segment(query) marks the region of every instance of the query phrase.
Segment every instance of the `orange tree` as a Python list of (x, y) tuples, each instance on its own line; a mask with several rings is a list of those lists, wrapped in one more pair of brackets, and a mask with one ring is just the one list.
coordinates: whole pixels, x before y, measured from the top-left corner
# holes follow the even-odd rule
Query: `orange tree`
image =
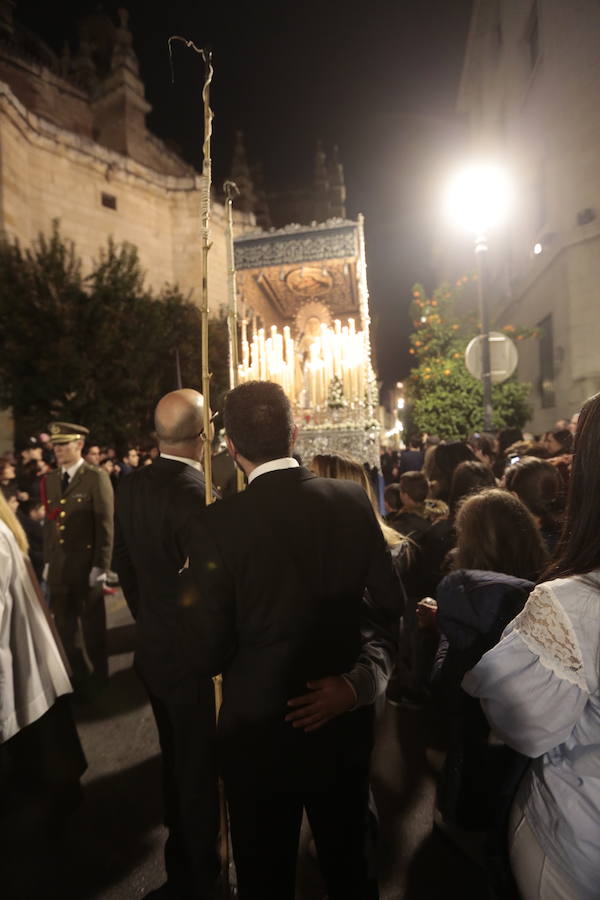
[[(463, 439), (483, 427), (482, 390), (481, 381), (473, 377), (466, 368), (464, 358), (466, 346), (478, 332), (477, 317), (473, 315), (459, 318), (455, 310), (457, 295), (476, 279), (477, 275), (461, 277), (454, 287), (444, 283), (428, 297), (422, 285), (416, 284), (413, 289), (410, 312), (414, 330), (410, 337), (410, 352), (416, 364), (408, 380), (406, 428), (411, 432), (416, 431), (439, 435), (442, 439), (451, 440)], [(531, 386), (513, 378), (492, 387), (493, 417), (494, 430), (509, 426), (522, 427), (532, 413), (528, 401)], [(507, 325), (502, 330), (518, 341), (534, 336), (536, 332)]]

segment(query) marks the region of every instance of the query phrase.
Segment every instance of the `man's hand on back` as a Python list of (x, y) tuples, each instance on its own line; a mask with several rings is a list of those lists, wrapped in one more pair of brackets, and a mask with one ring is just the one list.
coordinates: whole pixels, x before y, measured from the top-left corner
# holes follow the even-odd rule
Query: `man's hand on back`
[(313, 732), (337, 716), (352, 709), (356, 703), (356, 698), (353, 688), (342, 676), (332, 676), (306, 683), (311, 693), (289, 700), (287, 705), (295, 709), (285, 717), (285, 721), (290, 722), (294, 728), (303, 728), (305, 732)]

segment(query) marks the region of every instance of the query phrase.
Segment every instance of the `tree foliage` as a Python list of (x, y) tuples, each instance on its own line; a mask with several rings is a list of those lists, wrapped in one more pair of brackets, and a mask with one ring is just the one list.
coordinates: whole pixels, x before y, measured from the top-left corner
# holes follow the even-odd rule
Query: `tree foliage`
[[(412, 369), (408, 384), (408, 400), (407, 429), (435, 434), (446, 440), (465, 439), (471, 432), (483, 430), (482, 384), (467, 371), (464, 360), (465, 347), (478, 332), (479, 325), (474, 315), (459, 319), (455, 312), (455, 302), (458, 291), (477, 276), (463, 276), (455, 287), (445, 284), (436, 289), (429, 299), (420, 283), (414, 286), (410, 311), (414, 327), (410, 340), (410, 352), (415, 358), (417, 365)], [(528, 401), (530, 385), (513, 379), (492, 386), (493, 422), (494, 429), (510, 426), (522, 427), (532, 413)], [(533, 332), (510, 325), (503, 329), (519, 341), (531, 336)]]
[[(80, 422), (90, 427), (95, 441), (119, 446), (147, 441), (152, 427), (152, 411), (160, 395), (176, 387), (175, 349), (178, 350), (183, 386), (201, 389), (200, 318), (198, 308), (175, 287), (167, 286), (157, 295), (146, 288), (136, 248), (129, 244), (116, 245), (111, 239), (86, 278), (73, 243), (62, 238), (57, 222), (49, 236), (40, 235), (30, 249), (23, 249), (17, 241), (0, 243), (0, 407), (12, 407), (18, 435), (43, 431), (52, 419)], [(218, 319), (210, 323), (209, 364), (213, 373), (212, 405), (226, 387), (228, 358), (226, 322)]]

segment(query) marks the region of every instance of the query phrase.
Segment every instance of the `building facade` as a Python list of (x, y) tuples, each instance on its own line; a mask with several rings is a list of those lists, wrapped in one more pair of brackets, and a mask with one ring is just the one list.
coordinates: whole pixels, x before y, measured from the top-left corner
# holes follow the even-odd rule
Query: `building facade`
[[(74, 241), (85, 268), (91, 266), (109, 237), (136, 245), (148, 286), (158, 290), (166, 283), (176, 284), (198, 302), (202, 280), (200, 220), (202, 178), (146, 128), (146, 117), (151, 108), (145, 96), (125, 11), (121, 10), (118, 26), (103, 12), (85, 17), (80, 26), (79, 45), (75, 56), (66, 51), (60, 59), (42, 40), (21, 28), (12, 13), (13, 3), (2, 0), (0, 7), (0, 232), (28, 246), (40, 232), (47, 233), (57, 219), (63, 236)], [(214, 315), (227, 303), (225, 212), (221, 203), (212, 204), (212, 246), (209, 256), (209, 306)], [(234, 228), (241, 233), (256, 226), (252, 213), (235, 211)]]
[[(13, 0), (0, 0), (0, 235), (17, 240), (26, 248), (42, 233), (48, 234), (57, 220), (63, 237), (74, 242), (85, 271), (89, 271), (109, 239), (136, 245), (147, 286), (158, 291), (167, 283), (177, 286), (196, 303), (200, 300), (203, 270), (201, 243), (201, 192), (204, 179), (148, 130), (145, 119), (151, 108), (145, 96), (125, 11), (120, 11), (117, 25), (102, 11), (88, 16), (80, 23), (78, 48), (73, 54), (66, 48), (61, 58), (37, 36), (22, 27), (15, 18)], [(223, 204), (213, 203), (208, 271), (210, 313), (217, 316), (228, 303), (226, 216)], [(9, 411), (0, 411), (0, 453), (12, 447), (13, 425)], [(253, 212), (234, 210), (234, 232), (240, 234), (256, 227)]]
[[(486, 291), (494, 325), (512, 324), (539, 329), (540, 337), (520, 344), (519, 379), (532, 382), (532, 431), (541, 432), (577, 409), (588, 396), (600, 389), (600, 318), (597, 311), (600, 286), (600, 64), (600, 6), (593, 0), (475, 0), (459, 95), (458, 109), (469, 118), (472, 155), (500, 160), (510, 171), (516, 187), (512, 213), (503, 233), (490, 234), (490, 282)], [(449, 233), (441, 240), (445, 250), (440, 254), (440, 274), (451, 276), (474, 266), (472, 254)]]

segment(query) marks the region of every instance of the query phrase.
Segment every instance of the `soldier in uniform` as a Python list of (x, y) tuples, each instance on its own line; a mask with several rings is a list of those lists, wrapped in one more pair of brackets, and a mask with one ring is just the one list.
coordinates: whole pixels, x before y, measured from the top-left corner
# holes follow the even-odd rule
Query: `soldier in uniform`
[(82, 457), (84, 443), (89, 434), (89, 429), (73, 423), (53, 422), (49, 428), (58, 468), (45, 475), (42, 494), (46, 508), (46, 520), (44, 530), (44, 552), (51, 607), (59, 633), (72, 666), (75, 686), (82, 686), (91, 674), (99, 684), (108, 679), (108, 659), (106, 639), (106, 617), (103, 588), (111, 562), (113, 542), (113, 491), (106, 472), (85, 462)]

